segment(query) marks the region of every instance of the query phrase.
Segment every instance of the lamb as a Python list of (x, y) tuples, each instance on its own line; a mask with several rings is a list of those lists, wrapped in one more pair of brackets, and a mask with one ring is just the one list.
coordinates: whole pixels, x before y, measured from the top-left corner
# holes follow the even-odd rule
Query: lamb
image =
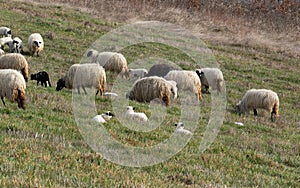
[(30, 35), (28, 39), (28, 47), (29, 51), (33, 57), (36, 52), (37, 56), (39, 56), (39, 54), (42, 50), (43, 52), (44, 46), (44, 42), (42, 36), (38, 33), (34, 33)]
[(24, 56), (20, 54), (10, 53), (11, 54), (6, 54), (2, 56), (0, 56), (0, 69), (13, 69), (17, 70), (21, 72), (26, 82), (28, 81), (28, 65), (27, 61)]
[(86, 95), (87, 93), (84, 87), (95, 87), (97, 91), (96, 96), (100, 91), (100, 95), (103, 95), (105, 91), (106, 87), (106, 74), (104, 70), (100, 65), (91, 63), (93, 64), (75, 64), (71, 66), (65, 76), (58, 80), (56, 90), (58, 91), (64, 88), (65, 87), (69, 89), (76, 88), (77, 88), (78, 92), (79, 95), (80, 93), (80, 87), (82, 88)]
[(31, 74), (31, 80), (37, 80), (37, 85), (38, 85), (40, 81), (41, 83), (41, 85), (47, 87), (47, 82), (48, 84), (51, 88), (51, 84), (49, 76), (47, 72), (46, 71), (42, 71), (40, 72), (39, 72), (35, 74)]
[(18, 104), (18, 107), (24, 109), (25, 111), (25, 93), (26, 85), (25, 81), (23, 77), (18, 71), (11, 69), (2, 69), (4, 70), (0, 70), (0, 89), (1, 99), (5, 107), (4, 97), (8, 98), (11, 102), (15, 102), (15, 100)]
[(10, 28), (6, 27), (0, 27), (0, 35), (4, 36), (5, 37), (11, 37), (12, 33)]
[(180, 123), (175, 124), (176, 128), (175, 133), (187, 135), (192, 135), (192, 132), (188, 130), (184, 129), (184, 124), (182, 122), (178, 122)]
[[(204, 68), (200, 69), (197, 69), (196, 72), (199, 77), (200, 78), (203, 85), (205, 86), (206, 92), (208, 92), (208, 88), (211, 87), (213, 91), (214, 90), (217, 90), (218, 95), (220, 93), (221, 93), (223, 85), (224, 80), (223, 75), (220, 69), (216, 68)], [(204, 77), (203, 76), (204, 73)], [(205, 79), (203, 78), (205, 77)], [(206, 79), (206, 81), (204, 80)]]
[(128, 73), (129, 71), (129, 77), (132, 78), (143, 78), (147, 73), (148, 75), (148, 73), (147, 69), (129, 69)]
[(278, 113), (279, 109), (279, 99), (277, 93), (273, 92), (272, 90), (262, 89), (249, 89), (245, 94), (240, 102), (236, 105), (236, 109), (239, 114), (246, 113), (253, 109), (254, 113), (254, 116), (257, 117), (257, 110), (258, 108), (268, 110), (271, 114), (271, 120), (274, 122), (279, 115)]
[(172, 80), (176, 82), (178, 90), (185, 91), (190, 91), (194, 93), (197, 97), (197, 99), (202, 100), (201, 87), (201, 82), (199, 78), (195, 72), (194, 71), (180, 70), (171, 70), (164, 78), (167, 80)]
[(14, 37), (13, 39), (14, 40), (9, 43), (10, 52), (13, 53), (19, 53), (23, 54), (24, 50), (23, 52), (23, 44), (22, 40), (18, 37)]
[(112, 52), (103, 52), (99, 53), (98, 51), (94, 50), (90, 50), (87, 54), (87, 56), (92, 58), (91, 63), (97, 63), (102, 66), (103, 66), (106, 71), (116, 72), (116, 73), (120, 74), (121, 77), (129, 77), (128, 69), (127, 65), (127, 61), (125, 57), (120, 53)]
[(127, 110), (125, 114), (125, 117), (131, 120), (136, 121), (147, 122), (148, 120), (148, 118), (145, 113), (139, 112), (134, 112), (135, 108), (131, 106), (127, 106)]
[(106, 112), (99, 115), (95, 115), (97, 116), (93, 117), (93, 120), (99, 123), (105, 123), (109, 120), (115, 115), (113, 114), (109, 111)]
[(12, 41), (14, 40), (10, 37), (3, 37), (5, 38), (0, 38), (0, 46), (3, 51), (4, 49), (4, 47), (5, 45), (10, 46), (10, 43), (14, 42)]
[(126, 93), (126, 98), (128, 98), (131, 100), (135, 100), (139, 102), (149, 102), (154, 99), (159, 99), (163, 101), (166, 106), (169, 106), (171, 100), (171, 96), (174, 91), (172, 91), (172, 88), (170, 83), (168, 82), (163, 78), (155, 76), (151, 77), (147, 77), (140, 79), (136, 81), (135, 82), (132, 89)]
[(174, 65), (170, 64), (156, 64), (154, 65), (149, 69), (148, 74), (145, 75), (145, 77), (156, 76), (163, 77), (167, 75), (171, 70), (180, 70), (179, 68)]

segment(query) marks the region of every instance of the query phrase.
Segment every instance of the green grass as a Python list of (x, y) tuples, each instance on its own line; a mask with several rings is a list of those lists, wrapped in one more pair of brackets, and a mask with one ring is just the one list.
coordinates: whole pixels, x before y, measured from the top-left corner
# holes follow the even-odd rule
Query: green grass
[[(199, 153), (199, 146), (209, 119), (210, 105), (210, 95), (205, 95), (200, 105), (201, 116), (194, 134), (187, 146), (177, 154), (165, 162), (152, 166), (139, 168), (127, 167), (112, 163), (93, 151), (83, 138), (75, 121), (72, 106), (72, 91), (65, 89), (59, 92), (55, 91), (56, 81), (66, 72), (70, 65), (79, 62), (86, 51), (94, 41), (109, 31), (125, 23), (116, 23), (98, 19), (80, 11), (59, 5), (46, 5), (12, 1), (0, 1), (1, 10), (0, 15), (1, 26), (11, 27), (14, 36), (19, 36), (25, 43), (25, 51), (27, 51), (27, 38), (31, 33), (39, 32), (44, 36), (51, 31), (56, 34), (53, 40), (44, 37), (45, 48), (40, 57), (26, 56), (32, 74), (42, 70), (49, 72), (53, 87), (36, 86), (36, 81), (28, 81), (26, 92), (27, 109), (24, 111), (17, 108), (17, 104), (7, 102), (7, 107), (0, 105), (0, 140), (1, 144), (0, 171), (0, 186), (11, 187), (141, 187), (182, 187), (186, 186), (203, 187), (233, 186), (252, 187), (298, 187), (300, 182), (300, 163), (299, 94), (300, 88), (298, 75), (300, 69), (299, 60), (284, 56), (261, 48), (253, 49), (246, 46), (235, 46), (210, 42), (209, 46), (212, 50), (223, 72), (226, 82), (227, 108), (224, 123), (214, 143), (203, 153)], [(105, 127), (111, 135), (126, 145), (143, 147), (157, 144), (168, 138), (175, 128), (170, 125), (179, 120), (180, 112), (178, 100), (168, 110), (168, 114), (159, 128), (147, 133), (131, 131), (113, 118)], [(269, 88), (279, 93), (280, 103), (280, 117), (276, 123), (272, 123), (268, 114), (260, 109), (258, 120), (254, 121), (253, 114), (240, 117), (234, 112), (233, 106), (239, 101), (246, 90), (252, 88)], [(122, 50), (129, 63), (153, 55), (174, 62), (188, 62), (179, 65), (185, 69), (196, 69), (194, 62), (179, 51), (164, 45), (145, 43), (126, 48)], [(97, 97), (96, 102), (98, 112), (112, 109), (111, 99)], [(148, 105), (130, 101), (138, 110), (150, 114)], [(108, 73), (108, 83), (112, 85), (115, 75)], [(234, 125), (236, 121), (244, 122), (245, 126)]]

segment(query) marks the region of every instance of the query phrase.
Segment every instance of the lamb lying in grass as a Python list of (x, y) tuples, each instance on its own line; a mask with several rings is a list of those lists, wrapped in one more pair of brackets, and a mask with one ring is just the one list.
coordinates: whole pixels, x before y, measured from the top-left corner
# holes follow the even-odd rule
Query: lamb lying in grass
[(138, 112), (134, 112), (134, 107), (130, 106), (127, 106), (127, 110), (125, 114), (125, 117), (131, 120), (145, 122), (149, 121), (148, 120), (148, 118), (145, 113)]
[(99, 115), (95, 115), (97, 116), (93, 117), (93, 120), (99, 123), (105, 123), (109, 120), (115, 115), (113, 114), (109, 111), (106, 112)]

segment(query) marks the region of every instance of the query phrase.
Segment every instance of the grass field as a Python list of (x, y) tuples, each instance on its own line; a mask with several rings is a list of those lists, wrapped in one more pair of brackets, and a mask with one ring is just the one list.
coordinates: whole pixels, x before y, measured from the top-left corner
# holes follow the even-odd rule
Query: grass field
[[(97, 18), (81, 9), (58, 5), (47, 5), (21, 1), (0, 1), (0, 26), (7, 26), (11, 28), (14, 36), (19, 36), (25, 43), (25, 52), (27, 52), (27, 38), (31, 33), (38, 32), (44, 36), (45, 49), (39, 57), (31, 57), (25, 53), (32, 74), (44, 70), (49, 73), (53, 86), (45, 88), (37, 85), (35, 81), (28, 81), (26, 92), (26, 111), (18, 109), (16, 103), (7, 103), (7, 108), (0, 104), (0, 137), (1, 143), (0, 172), (0, 187), (7, 187), (197, 187), (298, 187), (300, 183), (300, 104), (299, 100), (300, 84), (300, 66), (298, 57), (281, 53), (268, 47), (227, 43), (210, 40), (205, 41), (213, 53), (225, 77), (226, 87), (227, 107), (224, 122), (214, 143), (203, 153), (199, 153), (199, 146), (209, 119), (210, 105), (210, 95), (204, 94), (199, 106), (202, 116), (190, 141), (179, 153), (162, 163), (153, 166), (137, 168), (122, 166), (111, 162), (92, 150), (83, 138), (75, 121), (72, 104), (72, 91), (65, 89), (59, 92), (55, 91), (56, 83), (72, 64), (79, 62), (86, 51), (95, 40), (114, 29), (122, 26), (126, 23)], [(147, 146), (156, 144), (168, 138), (174, 129), (171, 124), (177, 121), (180, 110), (176, 103), (168, 109), (168, 115), (161, 126), (149, 133), (135, 132), (123, 127), (115, 118), (105, 126), (113, 137), (119, 139), (122, 143), (133, 146)], [(251, 88), (268, 88), (277, 92), (280, 99), (279, 119), (275, 123), (271, 122), (269, 114), (259, 109), (257, 122), (252, 113), (241, 117), (234, 112), (234, 106), (241, 98), (246, 90)], [(162, 45), (142, 44), (121, 50), (129, 63), (153, 55), (175, 62), (189, 62), (179, 65), (186, 69), (194, 69), (194, 63), (190, 59), (175, 49)], [(103, 97), (97, 97), (96, 102), (98, 112), (112, 109), (111, 100)], [(131, 101), (130, 104), (137, 106), (138, 110), (150, 113), (147, 105)], [(108, 74), (109, 89), (115, 75)], [(56, 35), (52, 40), (46, 37), (51, 31)], [(234, 122), (243, 122), (244, 126), (235, 125)]]

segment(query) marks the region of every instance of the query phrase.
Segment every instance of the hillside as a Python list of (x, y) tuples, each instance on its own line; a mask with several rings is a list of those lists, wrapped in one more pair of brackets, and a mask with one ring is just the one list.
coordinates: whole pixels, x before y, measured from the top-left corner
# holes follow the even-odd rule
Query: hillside
[[(295, 26), (299, 18), (287, 23), (294, 28), (278, 29), (281, 22), (274, 22), (275, 28), (268, 27), (269, 23), (266, 19), (261, 29), (258, 22), (232, 19), (223, 20), (214, 13), (200, 19), (196, 13), (185, 7), (160, 7), (155, 4), (132, 8), (135, 1), (114, 1), (116, 6), (100, 1), (69, 1), (69, 3), (59, 0), (54, 3), (46, 0), (32, 1), (0, 1), (0, 26), (11, 27), (14, 36), (19, 36), (25, 43), (25, 55), (32, 74), (45, 69), (50, 75), (53, 87), (37, 86), (35, 81), (28, 80), (26, 92), (26, 111), (18, 109), (16, 103), (7, 103), (7, 107), (0, 105), (0, 136), (1, 142), (0, 183), (1, 187), (209, 187), (295, 187), (299, 186), (300, 166), (300, 121), (299, 117), (300, 109), (299, 97), (300, 87), (299, 75), (300, 71), (299, 58), (299, 29)], [(76, 121), (72, 101), (81, 95), (73, 95), (72, 91), (65, 88), (61, 91), (55, 90), (57, 80), (62, 77), (72, 64), (79, 63), (94, 41), (127, 24), (146, 20), (156, 20), (173, 23), (186, 29), (205, 42), (210, 49), (224, 75), (226, 86), (226, 107), (224, 123), (212, 145), (202, 153), (198, 149), (210, 119), (211, 95), (205, 93), (199, 107), (202, 114), (192, 138), (182, 150), (164, 162), (151, 166), (137, 168), (120, 165), (109, 161), (102, 155), (95, 152), (87, 143)], [(130, 130), (113, 118), (105, 127), (111, 135), (125, 145), (140, 147), (152, 146), (169, 138), (176, 127), (170, 126), (178, 120), (182, 112), (175, 101), (175, 105), (170, 107), (162, 125), (153, 131), (145, 133)], [(249, 88), (268, 88), (277, 92), (280, 99), (279, 119), (275, 123), (271, 122), (269, 114), (262, 110), (258, 111), (258, 120), (254, 119), (253, 112), (241, 117), (234, 112), (234, 106)], [(153, 56), (170, 61), (179, 63), (182, 68), (191, 70), (197, 68), (194, 62), (181, 51), (163, 44), (143, 43), (121, 49), (130, 66), (136, 62)], [(41, 33), (45, 41), (45, 49), (39, 57), (29, 57), (27, 46), (27, 37), (34, 32)], [(112, 110), (114, 105), (109, 98), (96, 97), (97, 112), (101, 113), (105, 110)], [(147, 105), (131, 101), (130, 104), (136, 106), (138, 110), (152, 115)], [(114, 74), (108, 74), (108, 88), (113, 89)], [(244, 126), (235, 125), (234, 122), (243, 122)], [(54, 33), (53, 38), (47, 36)]]

